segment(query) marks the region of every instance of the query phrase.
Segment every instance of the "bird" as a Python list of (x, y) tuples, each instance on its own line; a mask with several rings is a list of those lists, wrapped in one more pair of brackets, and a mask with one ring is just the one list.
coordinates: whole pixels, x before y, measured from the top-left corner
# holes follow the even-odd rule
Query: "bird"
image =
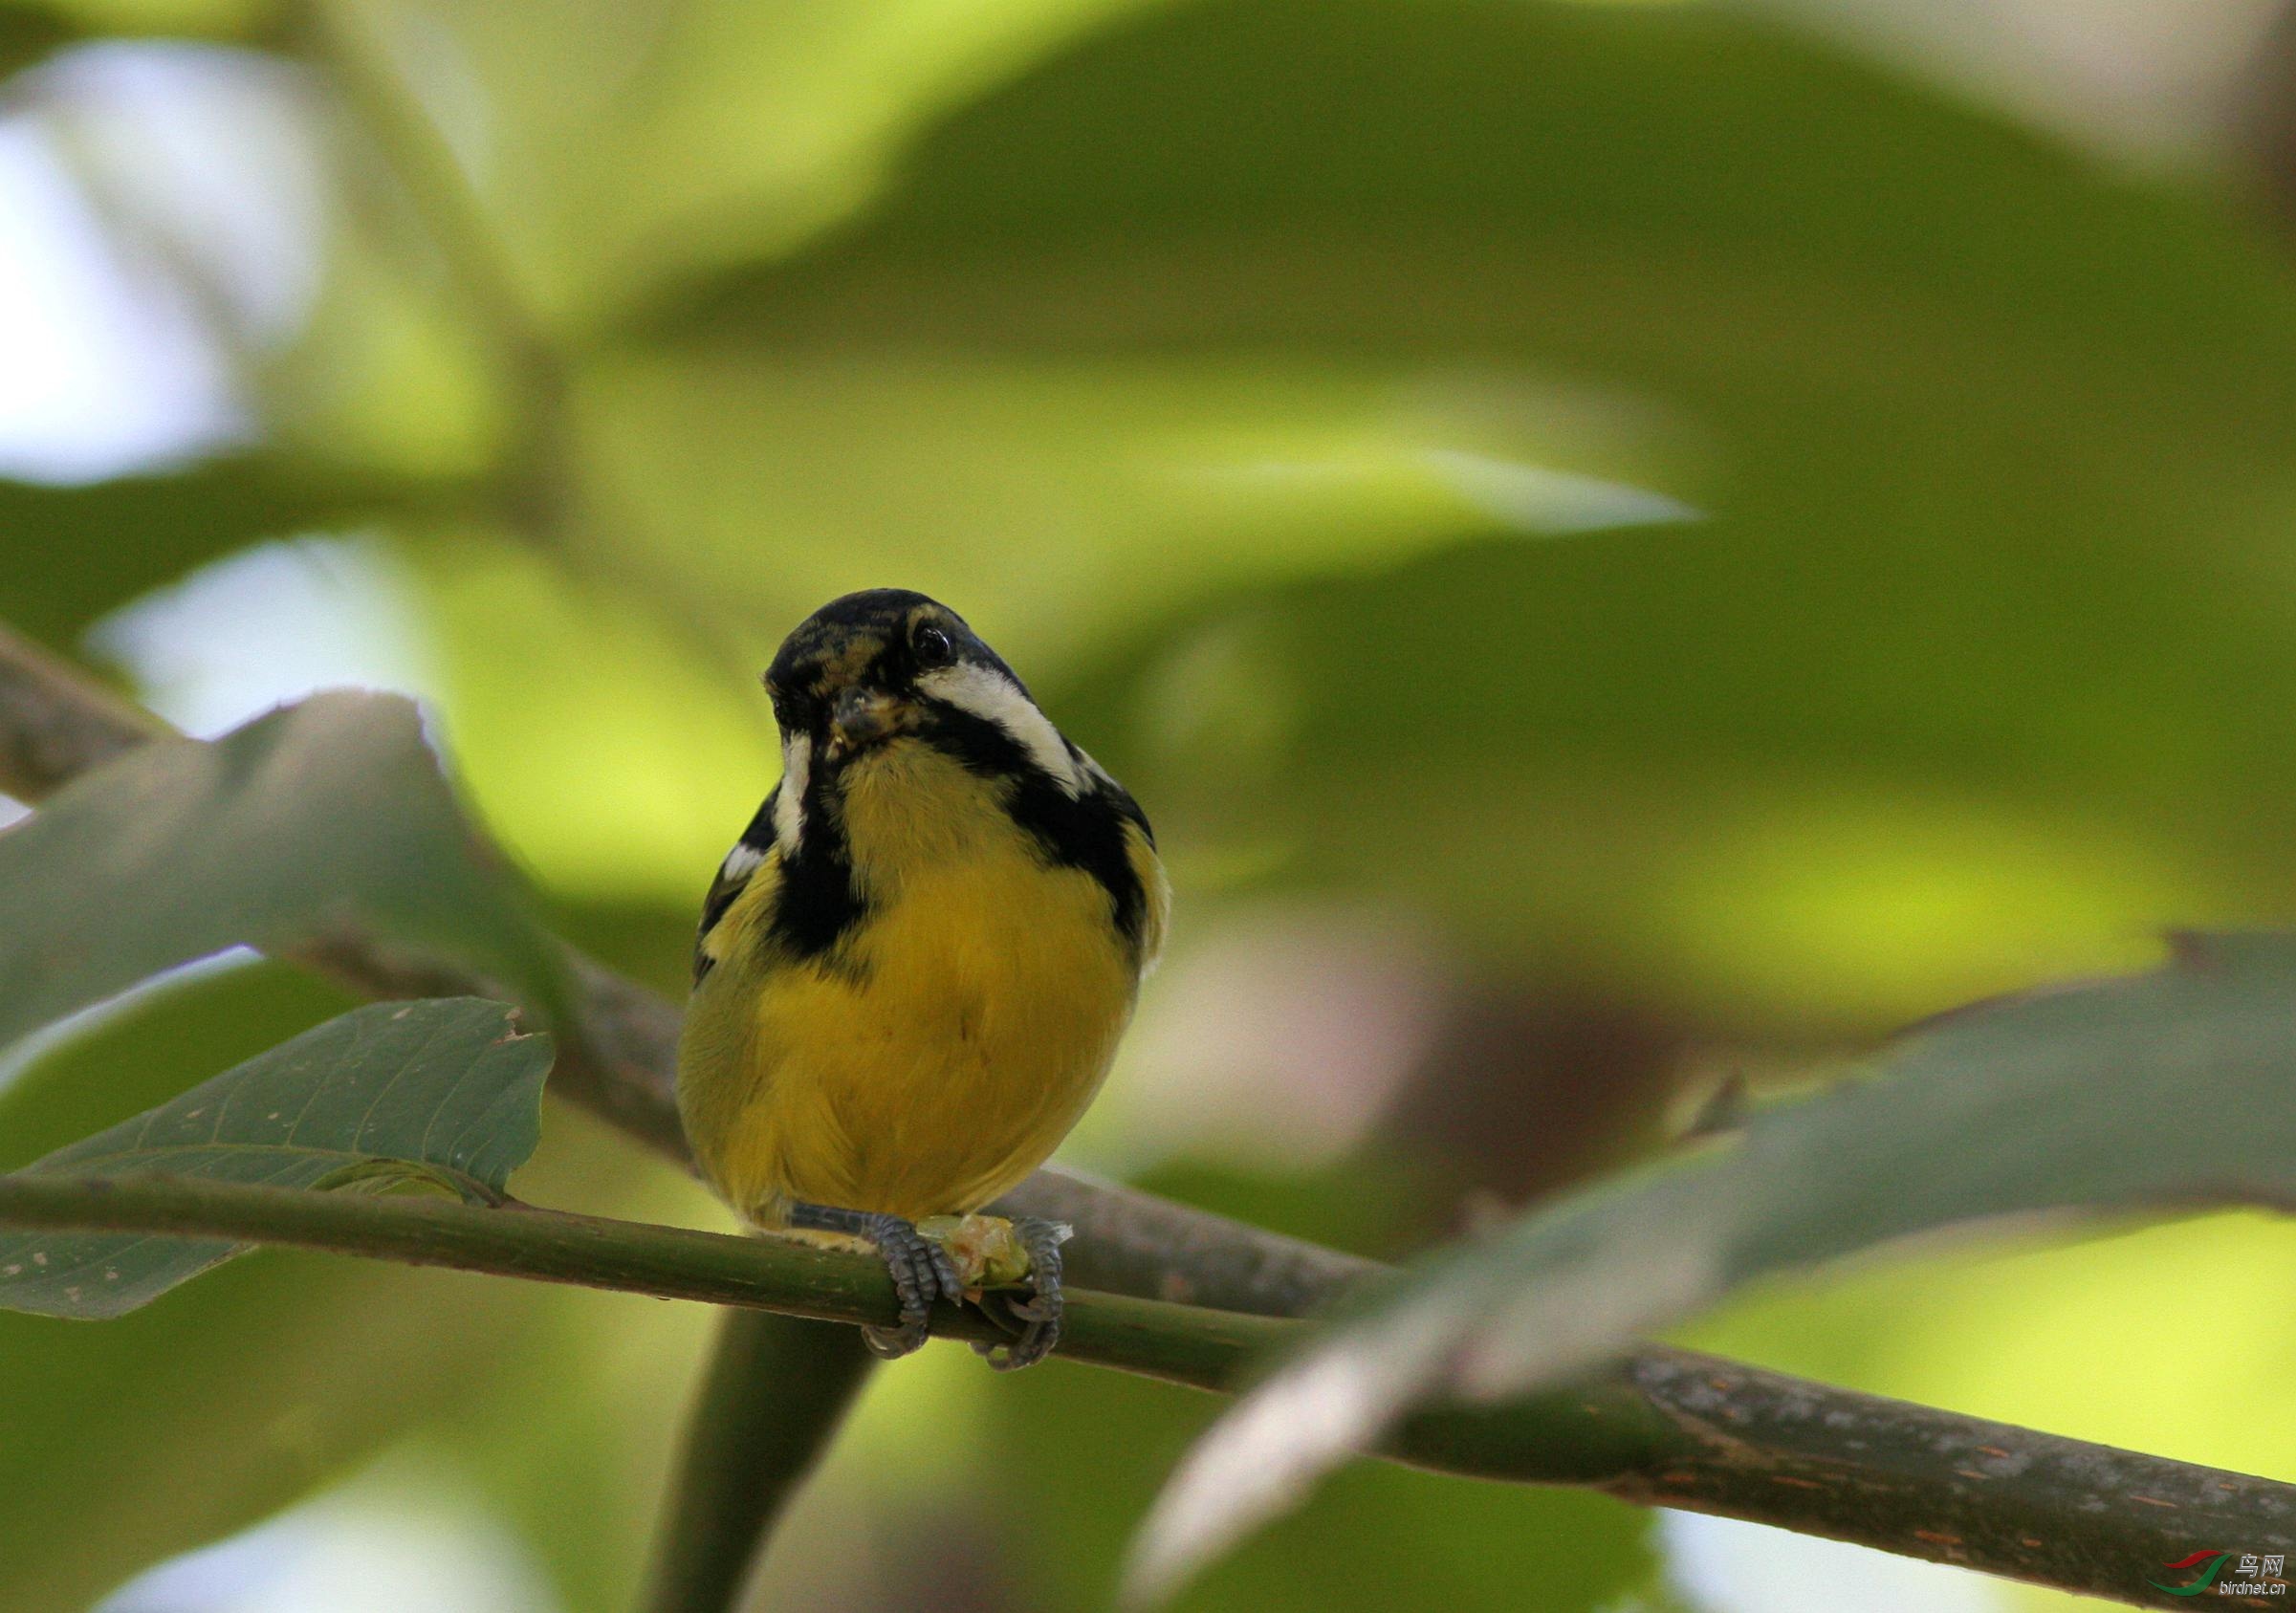
[[(934, 1300), (961, 1301), (960, 1275), (945, 1247), (917, 1230), (928, 1217), (972, 1214), (1015, 1187), (1048, 1158), (1097, 1095), (1165, 937), (1171, 895), (1148, 819), (1128, 792), (1050, 721), (1015, 672), (954, 611), (919, 592), (881, 587), (833, 599), (788, 634), (763, 677), (782, 743), (782, 774), (718, 868), (704, 900), (678, 1060), (679, 1111), (700, 1172), (739, 1217), (759, 1232), (873, 1245), (893, 1277), (900, 1325), (863, 1329), (870, 1350), (891, 1359), (921, 1347)], [(1033, 1297), (1002, 1305), (1009, 1341), (973, 1346), (1001, 1370), (1039, 1362), (1061, 1337), (1062, 1225), (1018, 1217), (1011, 1229), (1029, 1257)]]

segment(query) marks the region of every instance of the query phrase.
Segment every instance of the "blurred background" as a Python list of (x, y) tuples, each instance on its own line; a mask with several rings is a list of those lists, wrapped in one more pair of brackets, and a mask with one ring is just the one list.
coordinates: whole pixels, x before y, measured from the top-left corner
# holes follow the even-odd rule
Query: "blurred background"
[[(1991, 991), (2151, 961), (2161, 926), (2285, 921), (2296, 895), (2296, 27), (2274, 0), (62, 0), (0, 6), (0, 617), (115, 677), (199, 733), (345, 681), (417, 691), (470, 798), (579, 942), (675, 992), (701, 888), (776, 767), (757, 667), (805, 611), (854, 586), (921, 587), (963, 611), (1154, 815), (1179, 891), (1177, 943), (1071, 1163), (1356, 1251), (1396, 1256), (1662, 1144), (1719, 1091), (1806, 1083), (1904, 1020)], [(102, 1327), (0, 1315), (0, 1605), (118, 1613), (453, 1609), (600, 1613), (627, 1604), (711, 1318), (697, 1307), (268, 1255)], [(2281, 1477), (2296, 1468), (2296, 1233), (2224, 1216), (2052, 1248), (1963, 1250), (1765, 1292), (1687, 1330), (1687, 1341), (1837, 1383)], [(1060, 1362), (1008, 1383), (949, 1346), (884, 1374), (779, 1541), (762, 1590), (778, 1607), (1055, 1610), (1104, 1602), (1123, 1542), (1210, 1400)], [(1760, 1529), (1361, 1467), (1191, 1593), (1191, 1609), (2009, 1610), (2070, 1601)], [(173, 982), (0, 1068), (0, 1166), (129, 1114), (343, 1006), (286, 970), (242, 959)], [(714, 1227), (723, 1214), (672, 1170), (558, 1107), (524, 1197)]]

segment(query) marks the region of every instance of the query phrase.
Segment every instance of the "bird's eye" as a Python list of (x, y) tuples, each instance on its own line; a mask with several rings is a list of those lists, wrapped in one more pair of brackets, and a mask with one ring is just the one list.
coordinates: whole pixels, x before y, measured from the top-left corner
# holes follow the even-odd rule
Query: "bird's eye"
[(940, 627), (929, 624), (917, 628), (912, 639), (913, 651), (920, 665), (929, 668), (948, 665), (953, 658), (953, 644), (948, 633)]

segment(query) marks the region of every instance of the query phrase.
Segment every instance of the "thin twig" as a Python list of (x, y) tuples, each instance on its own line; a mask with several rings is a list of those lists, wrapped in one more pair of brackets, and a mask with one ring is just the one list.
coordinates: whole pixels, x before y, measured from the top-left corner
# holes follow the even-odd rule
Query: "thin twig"
[[(1705, 1357), (1672, 1353), (1630, 1362), (1561, 1390), (1488, 1406), (1439, 1409), (1409, 1419), (1378, 1454), (1441, 1473), (1597, 1487), (1625, 1498), (1758, 1519), (2117, 1600), (2176, 1606), (2147, 1585), (2146, 1573), (2207, 1541), (2282, 1553), (2296, 1534), (2296, 1487), (1807, 1384)], [(891, 1323), (897, 1303), (882, 1264), (868, 1256), (797, 1244), (534, 1209), (483, 1209), (439, 1198), (370, 1198), (153, 1175), (86, 1178), (22, 1172), (0, 1176), (0, 1226), (216, 1237), (768, 1311), (844, 1323)], [(1259, 1357), (1297, 1339), (1307, 1324), (1082, 1290), (1069, 1291), (1063, 1356), (1211, 1391), (1235, 1389)], [(942, 1304), (931, 1317), (935, 1335), (991, 1341), (1003, 1337), (984, 1315)], [(1955, 1463), (1955, 1482), (1935, 1483), (1936, 1462)]]
[[(299, 1190), (150, 1173), (92, 1177), (20, 1171), (0, 1176), (0, 1226), (214, 1237), (761, 1310), (845, 1324), (896, 1325), (899, 1307), (884, 1264), (872, 1256), (787, 1240), (748, 1237), (512, 1205), (493, 1210), (442, 1198), (367, 1196)], [(1062, 1353), (1075, 1359), (1200, 1387), (1221, 1388), (1250, 1355), (1302, 1325), (1072, 1288), (1064, 1319)], [(1008, 1336), (976, 1309), (940, 1305), (931, 1316), (935, 1335), (983, 1341), (1002, 1341)]]

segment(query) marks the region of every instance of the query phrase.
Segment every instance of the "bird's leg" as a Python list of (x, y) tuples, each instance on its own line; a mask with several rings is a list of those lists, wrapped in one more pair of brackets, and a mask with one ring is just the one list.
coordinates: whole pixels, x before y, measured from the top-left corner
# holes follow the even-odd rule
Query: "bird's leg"
[(896, 1359), (913, 1352), (926, 1342), (929, 1309), (938, 1297), (960, 1303), (962, 1288), (959, 1276), (949, 1255), (936, 1244), (923, 1236), (911, 1223), (895, 1215), (794, 1202), (787, 1206), (786, 1223), (794, 1228), (851, 1234), (872, 1243), (886, 1262), (900, 1303), (901, 1324), (896, 1328), (862, 1327), (864, 1339), (870, 1351), (884, 1359)]
[[(983, 1296), (983, 1309), (1006, 1325), (1016, 1325), (1017, 1337), (1007, 1344), (997, 1345), (975, 1341), (972, 1347), (1000, 1372), (1032, 1365), (1049, 1354), (1060, 1339), (1063, 1308), (1061, 1244), (1074, 1234), (1069, 1225), (1032, 1217), (1015, 1217), (1011, 1222), (1012, 1231), (1028, 1255), (1033, 1295), (1027, 1301), (1017, 1301), (1002, 1295)], [(999, 1302), (994, 1311), (986, 1302), (992, 1297)]]

